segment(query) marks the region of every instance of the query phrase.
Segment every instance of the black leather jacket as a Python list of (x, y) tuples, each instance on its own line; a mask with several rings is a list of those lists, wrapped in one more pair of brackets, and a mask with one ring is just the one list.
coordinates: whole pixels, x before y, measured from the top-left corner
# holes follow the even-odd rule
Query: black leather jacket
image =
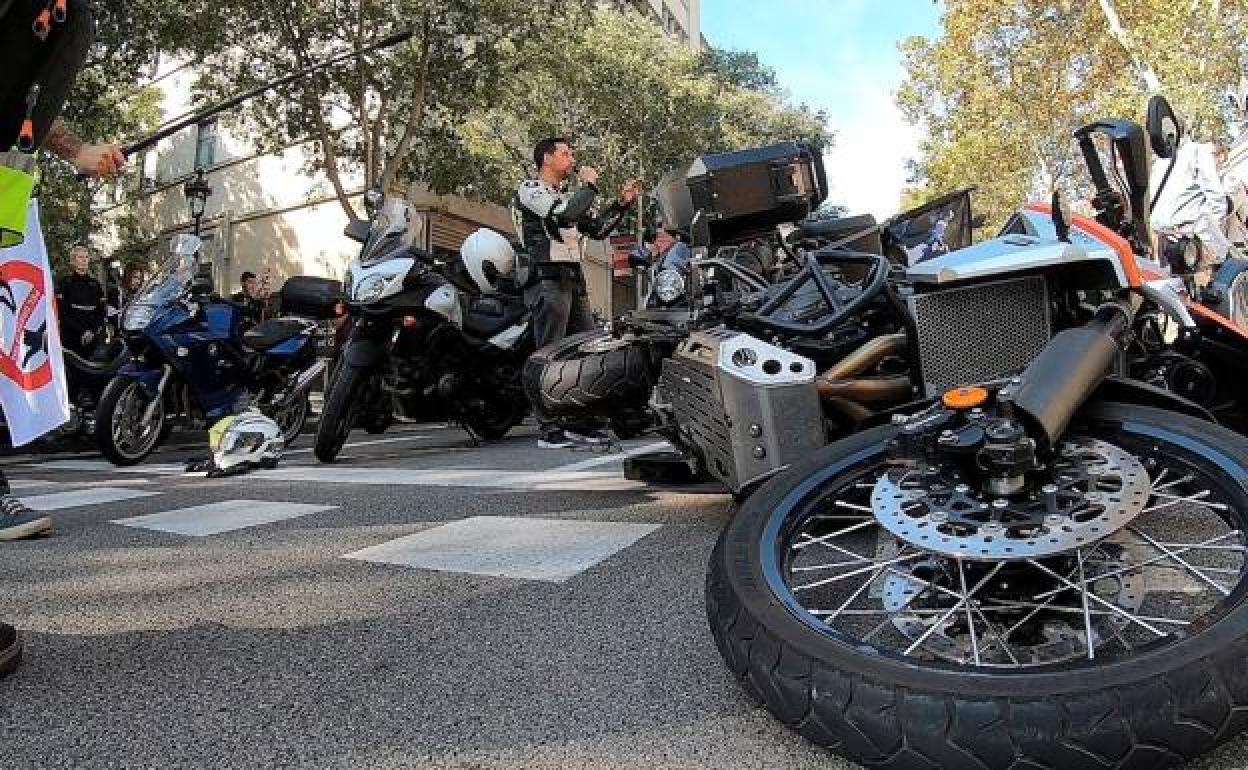
[(98, 281), (91, 276), (72, 273), (57, 286), (56, 294), (63, 336), (70, 345), (78, 345), (85, 331), (97, 332), (104, 326), (106, 318), (106, 308), (104, 300), (104, 293)]
[(613, 201), (597, 216), (591, 211), (598, 194), (597, 187), (589, 184), (584, 185), (574, 193), (558, 190), (539, 178), (522, 182), (512, 202), (512, 214), (517, 233), (531, 262), (535, 264), (554, 262), (579, 263), (581, 259), (580, 236), (584, 235), (594, 239), (605, 239), (619, 224), (627, 209), (617, 201)]

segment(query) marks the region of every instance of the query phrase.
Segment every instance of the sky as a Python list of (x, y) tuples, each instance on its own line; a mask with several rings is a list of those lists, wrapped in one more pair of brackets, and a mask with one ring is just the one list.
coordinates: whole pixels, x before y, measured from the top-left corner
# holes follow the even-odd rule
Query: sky
[(777, 72), (778, 80), (794, 99), (828, 112), (830, 128), (836, 132), (835, 146), (825, 159), (830, 183), (829, 201), (848, 206), (851, 214), (872, 213), (880, 220), (896, 213), (906, 178), (905, 160), (916, 157), (920, 131), (906, 122), (894, 103), (894, 95), (904, 76), (898, 42), (910, 35), (935, 36), (939, 30), (940, 6), (933, 0), (701, 0), (702, 34), (716, 47), (751, 50)]

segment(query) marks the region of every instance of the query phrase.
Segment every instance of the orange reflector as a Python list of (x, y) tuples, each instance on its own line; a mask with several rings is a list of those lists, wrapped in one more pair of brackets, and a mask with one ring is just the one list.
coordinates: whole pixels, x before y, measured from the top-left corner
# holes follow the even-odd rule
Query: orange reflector
[(415, 328), (418, 324), (417, 318), (413, 316), (405, 316), (403, 319), (403, 327), (410, 329)]
[(945, 392), (942, 398), (944, 405), (951, 409), (969, 409), (981, 406), (987, 401), (989, 394), (985, 388), (976, 386), (955, 389)]

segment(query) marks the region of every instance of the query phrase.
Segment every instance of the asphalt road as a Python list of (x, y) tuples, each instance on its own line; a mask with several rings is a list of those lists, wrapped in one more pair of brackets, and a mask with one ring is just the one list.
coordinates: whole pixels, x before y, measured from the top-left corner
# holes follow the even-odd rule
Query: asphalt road
[[(12, 456), (0, 459), (20, 496), (56, 512), (53, 537), (0, 546), (0, 617), (24, 629), (28, 655), (18, 673), (0, 682), (0, 768), (444, 768), (847, 768), (851, 766), (791, 733), (749, 702), (723, 669), (704, 620), (702, 591), (706, 559), (732, 504), (714, 488), (665, 489), (625, 482), (620, 471), (621, 456), (535, 449), (531, 428), (489, 447), (473, 448), (461, 432), (435, 426), (405, 426), (379, 437), (356, 433), (338, 465), (316, 465), (306, 436), (276, 471), (212, 481), (179, 470), (199, 445), (167, 449), (136, 469), (115, 470), (96, 455)], [(1196, 766), (1206, 768), (1248, 767), (1248, 741), (1240, 739)], [(631, 451), (654, 443), (638, 439), (623, 447)]]

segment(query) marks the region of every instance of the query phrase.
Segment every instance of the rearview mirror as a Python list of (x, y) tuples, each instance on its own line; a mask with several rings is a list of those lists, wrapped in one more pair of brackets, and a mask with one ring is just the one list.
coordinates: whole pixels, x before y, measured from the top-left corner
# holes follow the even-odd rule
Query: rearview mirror
[(1162, 95), (1155, 95), (1149, 99), (1147, 111), (1146, 128), (1154, 155), (1164, 159), (1172, 158), (1182, 138), (1182, 127), (1169, 102)]

